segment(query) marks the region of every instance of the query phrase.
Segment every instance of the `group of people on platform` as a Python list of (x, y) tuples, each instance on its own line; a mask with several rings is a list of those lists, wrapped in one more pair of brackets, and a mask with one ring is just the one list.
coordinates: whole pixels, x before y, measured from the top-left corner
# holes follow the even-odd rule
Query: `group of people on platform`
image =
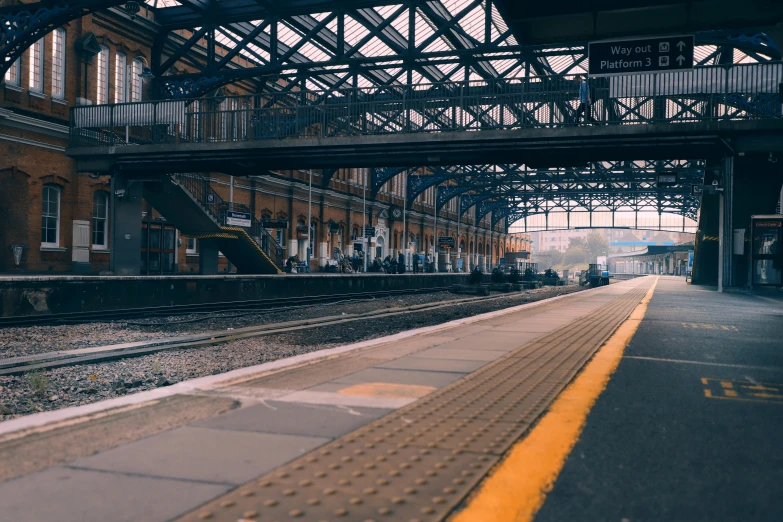
[[(355, 250), (352, 255), (343, 255), (340, 250), (336, 249), (333, 258), (328, 260), (324, 270), (328, 272), (349, 273), (360, 273), (365, 271), (377, 273), (396, 274), (404, 274), (408, 269), (405, 254), (401, 252), (396, 258), (389, 254), (385, 258), (377, 257), (365, 266), (364, 251)], [(436, 272), (436, 266), (432, 256), (428, 254), (412, 254), (412, 274)], [(302, 272), (301, 263), (295, 255), (287, 260), (285, 268), (286, 273), (293, 273)]]

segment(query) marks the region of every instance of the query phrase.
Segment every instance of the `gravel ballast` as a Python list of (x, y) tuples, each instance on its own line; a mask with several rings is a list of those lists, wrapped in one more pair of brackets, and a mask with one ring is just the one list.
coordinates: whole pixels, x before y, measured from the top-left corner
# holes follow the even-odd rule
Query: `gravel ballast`
[[(502, 299), (447, 307), (396, 317), (356, 321), (337, 326), (327, 326), (245, 339), (207, 347), (159, 352), (149, 355), (94, 364), (66, 367), (14, 376), (0, 377), (0, 422), (24, 415), (91, 403), (123, 395), (170, 385), (184, 380), (216, 374), (319, 350), (380, 337), (561, 295), (581, 291), (580, 286), (561, 287), (547, 287), (527, 292), (510, 294)], [(261, 315), (214, 314), (210, 316), (183, 316), (138, 320), (132, 323), (167, 323), (167, 326), (141, 326), (125, 323), (94, 323), (78, 325), (19, 328), (0, 330), (0, 358), (118, 343), (154, 339), (307, 318), (366, 312), (466, 297), (439, 292), (431, 294), (396, 296), (369, 301), (322, 305)]]

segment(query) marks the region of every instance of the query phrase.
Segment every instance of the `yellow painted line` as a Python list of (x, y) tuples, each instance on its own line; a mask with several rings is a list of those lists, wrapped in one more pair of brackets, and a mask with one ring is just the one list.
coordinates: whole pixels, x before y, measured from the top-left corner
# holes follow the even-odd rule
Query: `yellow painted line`
[(738, 397), (738, 395), (736, 391), (728, 389), (725, 389), (724, 391), (724, 395), (728, 397)]
[(645, 313), (658, 281), (657, 277), (652, 286), (630, 316), (603, 346), (570, 385), (558, 396), (544, 416), (527, 437), (512, 447), (506, 458), (485, 481), (465, 509), (451, 518), (449, 522), (530, 522), (544, 502), (547, 494), (552, 488), (567, 458), (580, 436), (588, 414), (596, 400), (605, 388), (622, 357), (624, 350), (634, 335)]
[(711, 390), (706, 389), (705, 391), (704, 389), (704, 394), (706, 398), (713, 398), (713, 396)]
[(436, 388), (431, 386), (415, 385), (408, 385), (392, 383), (364, 383), (348, 387), (338, 391), (339, 394), (349, 396), (371, 397), (382, 398), (421, 398), (436, 390)]
[(769, 400), (753, 399), (739, 398), (720, 396), (709, 396), (709, 398), (713, 399), (733, 401), (738, 402), (751, 402), (755, 403), (776, 404), (783, 404), (783, 400)]

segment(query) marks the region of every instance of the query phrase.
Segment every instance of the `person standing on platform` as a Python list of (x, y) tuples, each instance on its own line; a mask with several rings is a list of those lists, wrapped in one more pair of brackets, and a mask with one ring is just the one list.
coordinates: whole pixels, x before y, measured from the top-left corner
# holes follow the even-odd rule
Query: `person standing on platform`
[(579, 86), (579, 96), (580, 104), (576, 114), (576, 123), (578, 126), (582, 114), (585, 114), (585, 121), (590, 120), (591, 123), (596, 123), (591, 114), (591, 99), (590, 90), (586, 76), (582, 76)]
[(405, 262), (405, 255), (401, 251), (398, 257), (398, 273), (400, 274), (404, 274), (406, 269)]
[(419, 268), (420, 258), (418, 254), (414, 254), (413, 257), (413, 271), (414, 275), (419, 273)]

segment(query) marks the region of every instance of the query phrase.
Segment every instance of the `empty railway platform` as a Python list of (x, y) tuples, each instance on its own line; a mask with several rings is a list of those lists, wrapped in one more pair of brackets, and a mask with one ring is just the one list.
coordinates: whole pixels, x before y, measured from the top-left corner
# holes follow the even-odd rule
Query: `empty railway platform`
[(31, 415), (0, 423), (0, 520), (21, 521), (405, 521), (498, 522), (584, 520), (643, 521), (782, 520), (783, 374), (780, 334), (783, 323), (783, 300), (779, 294), (724, 293), (686, 284), (682, 277), (649, 276), (353, 344), (331, 348), (80, 407)]

